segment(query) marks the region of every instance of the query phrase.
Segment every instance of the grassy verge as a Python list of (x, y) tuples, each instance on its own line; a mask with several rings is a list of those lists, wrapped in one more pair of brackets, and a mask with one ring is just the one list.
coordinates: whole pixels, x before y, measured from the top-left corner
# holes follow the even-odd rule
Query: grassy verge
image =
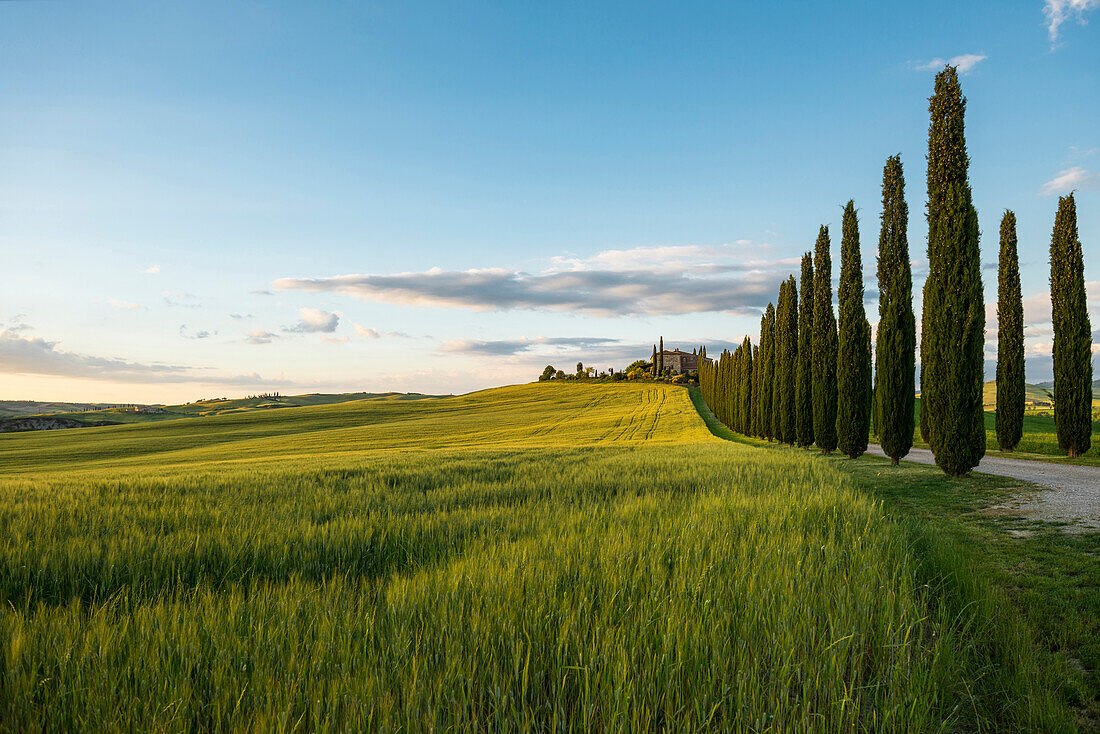
[[(987, 441), (986, 452), (988, 456), (1079, 465), (1100, 466), (1100, 423), (1094, 421), (1092, 447), (1076, 459), (1070, 460), (1058, 446), (1057, 431), (1053, 418), (1050, 414), (1043, 415), (1025, 414), (1022, 424), (1022, 436), (1020, 442), (1012, 452), (1001, 452), (996, 435), (995, 412), (987, 411), (983, 414)], [(921, 402), (919, 397), (916, 401), (914, 445), (920, 448), (930, 448), (922, 441), (919, 429)]]
[[(1074, 723), (1085, 732), (1100, 726), (1100, 533), (1068, 533), (1051, 524), (1032, 521), (990, 508), (1031, 487), (1014, 479), (985, 475), (954, 479), (945, 476), (938, 468), (905, 462), (892, 468), (887, 460), (868, 456), (853, 461), (838, 455), (816, 457), (845, 474), (865, 493), (881, 500), (886, 511), (908, 531), (911, 545), (923, 561), (922, 578), (939, 589), (938, 597), (955, 612), (978, 606), (985, 622), (972, 631), (987, 647), (988, 655), (978, 654), (971, 664), (986, 671), (986, 683), (1005, 686), (1008, 697), (1020, 697), (1010, 670), (1029, 666), (1028, 657), (1043, 670), (1051, 690), (1074, 712)], [(734, 441), (790, 452), (809, 453), (735, 434), (717, 421), (695, 390), (691, 397), (714, 435)]]
[(1032, 488), (1014, 479), (985, 475), (952, 480), (934, 467), (906, 463), (892, 469), (885, 460), (867, 456), (855, 461), (835, 457), (822, 457), (853, 478), (856, 485), (882, 500), (894, 515), (912, 520), (918, 536), (925, 535), (925, 546), (938, 546), (955, 573), (981, 577), (1009, 602), (1009, 615), (1018, 615), (1052, 661), (1060, 694), (1076, 712), (1085, 731), (1100, 726), (1100, 538), (1099, 532), (1069, 533), (1052, 524), (1034, 521), (994, 509), (1004, 499)]

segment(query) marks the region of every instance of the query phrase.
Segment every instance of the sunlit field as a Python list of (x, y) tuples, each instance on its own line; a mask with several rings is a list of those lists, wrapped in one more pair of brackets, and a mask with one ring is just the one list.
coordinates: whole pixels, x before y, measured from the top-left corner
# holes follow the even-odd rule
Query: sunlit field
[(833, 468), (805, 451), (759, 449), (714, 437), (682, 388), (658, 385), (536, 384), (432, 400), (377, 400), (121, 426), (0, 436), (0, 731), (256, 731), (943, 731), (1059, 728), (1065, 716), (1016, 638), (990, 636), (989, 605), (970, 603), (914, 544), (913, 535)]

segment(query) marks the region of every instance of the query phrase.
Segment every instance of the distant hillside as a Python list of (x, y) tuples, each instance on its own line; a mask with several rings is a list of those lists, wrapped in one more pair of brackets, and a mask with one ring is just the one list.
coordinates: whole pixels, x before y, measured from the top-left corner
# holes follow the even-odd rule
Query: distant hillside
[(268, 396), (231, 399), (213, 399), (178, 405), (131, 405), (123, 407), (113, 404), (43, 402), (29, 401), (0, 401), (0, 408), (9, 412), (0, 412), (0, 424), (11, 422), (11, 426), (0, 425), (0, 429), (13, 430), (32, 430), (40, 423), (16, 421), (30, 416), (52, 420), (51, 428), (62, 428), (123, 423), (143, 423), (188, 418), (195, 418), (246, 412), (307, 406), (329, 405), (355, 401), (398, 401), (432, 399), (446, 396), (390, 392), (384, 393), (311, 394), (272, 397)]
[[(1100, 394), (1100, 380), (1094, 380), (1092, 384), (1094, 396)], [(1054, 384), (1053, 380), (1049, 381), (1046, 381), (1039, 383), (1038, 382), (1039, 386), (1047, 389), (1053, 389)]]
[[(1045, 391), (1053, 389), (1053, 381), (1048, 381), (1035, 384), (1025, 384), (1025, 402), (1031, 404), (1035, 407), (1049, 407), (1049, 397)], [(996, 381), (989, 381), (984, 383), (983, 400), (985, 410), (994, 410), (996, 406)], [(1100, 380), (1093, 382), (1093, 393), (1094, 405), (1100, 401)]]
[[(94, 403), (52, 402), (9, 400), (0, 400), (0, 417), (24, 416), (44, 414), (67, 413), (80, 413), (90, 410), (98, 410), (115, 408), (121, 405), (115, 403)], [(140, 405), (136, 407), (157, 407)]]
[(51, 430), (94, 427), (109, 425), (119, 425), (115, 421), (80, 421), (69, 418), (49, 416), (18, 416), (0, 418), (0, 433)]

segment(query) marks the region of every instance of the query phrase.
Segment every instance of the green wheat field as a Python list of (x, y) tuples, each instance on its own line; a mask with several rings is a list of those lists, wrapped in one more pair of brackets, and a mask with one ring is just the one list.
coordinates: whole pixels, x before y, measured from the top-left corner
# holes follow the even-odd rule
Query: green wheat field
[(1067, 720), (1041, 669), (950, 553), (921, 551), (913, 529), (890, 517), (831, 464), (794, 449), (765, 450), (713, 436), (686, 390), (669, 384), (562, 384), (507, 387), (449, 398), (377, 399), (99, 428), (0, 434), (0, 731), (649, 731), (898, 732), (1057, 729)]

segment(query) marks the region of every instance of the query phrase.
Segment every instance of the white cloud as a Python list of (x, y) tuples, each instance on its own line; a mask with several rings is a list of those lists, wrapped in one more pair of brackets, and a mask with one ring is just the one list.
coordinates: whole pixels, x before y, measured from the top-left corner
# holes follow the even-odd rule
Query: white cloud
[(754, 262), (766, 267), (773, 265), (770, 261), (754, 260), (743, 257), (745, 252), (758, 253), (771, 247), (768, 243), (754, 244), (746, 240), (740, 240), (734, 243), (714, 246), (684, 245), (656, 246), (606, 250), (589, 257), (554, 256), (550, 260), (552, 269), (562, 271), (609, 270), (624, 271), (644, 269), (659, 272), (680, 271), (696, 273), (725, 272), (735, 261), (738, 271), (751, 270)]
[(375, 339), (379, 339), (382, 335), (377, 329), (365, 327), (355, 323), (355, 330), (358, 335), (366, 338)]
[(58, 342), (36, 337), (25, 337), (8, 329), (0, 330), (0, 374), (39, 375), (110, 380), (124, 380), (137, 383), (157, 383), (186, 382), (235, 385), (284, 384), (282, 380), (266, 380), (257, 375), (219, 375), (205, 369), (173, 364), (135, 362), (119, 358), (102, 357), (67, 351), (58, 348)]
[(159, 265), (154, 264), (146, 268), (141, 269), (140, 272), (144, 274), (158, 274), (162, 271)]
[(1043, 12), (1047, 20), (1047, 27), (1051, 44), (1055, 45), (1059, 38), (1061, 26), (1072, 18), (1076, 18), (1077, 22), (1082, 25), (1088, 24), (1084, 14), (1100, 6), (1100, 0), (1044, 0)]
[(1049, 196), (1067, 193), (1074, 190), (1100, 188), (1100, 174), (1091, 173), (1082, 166), (1075, 166), (1061, 171), (1052, 179), (1042, 184), (1039, 194), (1043, 196)]
[(197, 308), (202, 308), (196, 295), (189, 293), (182, 292), (162, 291), (163, 304), (170, 307)]
[(274, 339), (279, 338), (277, 334), (272, 333), (262, 329), (255, 329), (249, 334), (247, 341), (252, 344), (268, 344)]
[(948, 65), (957, 67), (960, 74), (967, 74), (980, 62), (989, 58), (984, 54), (977, 54), (969, 53), (956, 56), (946, 60), (942, 58), (937, 57), (926, 63), (915, 63), (914, 68), (918, 70), (939, 70)]
[(302, 333), (331, 333), (335, 331), (339, 322), (338, 314), (308, 307), (299, 309), (300, 319), (297, 324), (284, 330), (289, 332)]
[(1084, 148), (1075, 145), (1069, 146), (1069, 160), (1078, 160), (1085, 159), (1100, 153), (1100, 147)]
[(752, 313), (774, 298), (779, 279), (799, 271), (799, 258), (764, 260), (745, 258), (739, 244), (714, 247), (685, 246), (604, 251), (588, 258), (558, 257), (550, 259), (550, 266), (536, 273), (500, 268), (447, 271), (437, 268), (421, 272), (346, 275), (318, 278), (284, 278), (274, 281), (275, 289), (342, 293), (365, 299), (402, 305), (483, 310), (541, 310), (574, 312), (597, 316), (680, 314), (707, 312)]
[(201, 330), (194, 332), (190, 332), (185, 324), (184, 324), (179, 327), (179, 335), (185, 338), (197, 340), (205, 339), (217, 335), (216, 331), (212, 332), (207, 330)]
[(111, 299), (107, 302), (112, 306), (116, 308), (132, 310), (142, 307), (139, 303), (123, 301), (115, 299)]
[(532, 350), (540, 346), (552, 347), (557, 351), (567, 351), (620, 344), (620, 339), (597, 337), (560, 337), (552, 338), (544, 337), (530, 338), (522, 337), (517, 339), (484, 341), (459, 339), (447, 341), (440, 346), (440, 351), (447, 353), (468, 354), (483, 356), (508, 356)]
[(409, 338), (409, 334), (404, 332), (396, 331), (382, 332), (377, 329), (363, 326), (355, 322), (354, 327), (356, 334), (362, 337), (372, 339), (379, 339), (385, 337)]
[(11, 335), (15, 335), (25, 331), (34, 330), (33, 326), (25, 322), (26, 314), (17, 314), (10, 319), (7, 327), (2, 330)]

